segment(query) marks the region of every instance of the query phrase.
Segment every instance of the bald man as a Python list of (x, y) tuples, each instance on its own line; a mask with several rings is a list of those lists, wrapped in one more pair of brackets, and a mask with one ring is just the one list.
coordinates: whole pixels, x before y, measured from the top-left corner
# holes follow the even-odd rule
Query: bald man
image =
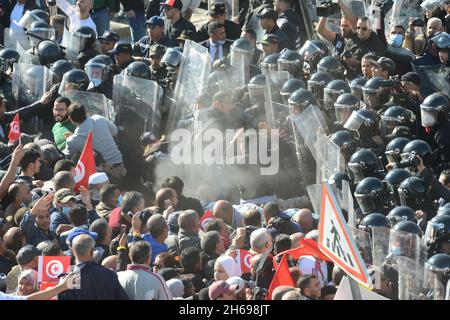
[(303, 208), (305, 209), (300, 209), (292, 218), (292, 220), (299, 224), (302, 229), (303, 233), (306, 234), (312, 230), (313, 230), (314, 226), (314, 220), (311, 212), (309, 209)]
[(21, 248), (26, 244), (26, 240), (25, 236), (18, 227), (13, 227), (8, 230), (3, 237), (3, 238), (5, 242), (6, 248), (17, 254), (20, 249)]
[(213, 214), (215, 218), (221, 219), (229, 226), (233, 228), (237, 228), (242, 226), (243, 221), (243, 217), (242, 216), (238, 211), (234, 209), (230, 202), (224, 200), (220, 200), (215, 203), (213, 210)]
[(198, 234), (200, 229), (199, 216), (194, 210), (186, 210), (181, 213), (178, 218), (179, 229), (178, 236), (179, 245), (180, 251), (186, 248), (191, 247), (195, 247), (201, 250), (201, 240)]

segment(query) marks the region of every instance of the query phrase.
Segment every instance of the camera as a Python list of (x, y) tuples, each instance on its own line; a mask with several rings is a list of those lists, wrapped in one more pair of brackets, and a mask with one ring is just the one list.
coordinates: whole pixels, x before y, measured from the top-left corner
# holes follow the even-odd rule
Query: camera
[(338, 5), (338, 1), (334, 0), (319, 0), (318, 2), (317, 0), (316, 10), (317, 16), (323, 17), (327, 17), (332, 15), (340, 11), (340, 6)]
[(420, 158), (419, 157), (415, 155), (411, 155), (408, 159), (401, 161), (398, 165), (399, 168), (406, 168), (415, 167), (419, 166), (420, 162)]
[(341, 56), (343, 58), (344, 58), (348, 59), (352, 57), (354, 55), (349, 51), (344, 51)]
[(383, 0), (381, 1), (377, 1), (374, 5), (380, 8), (380, 12), (384, 17), (390, 11), (393, 6), (393, 0)]
[(412, 22), (411, 26), (416, 27), (425, 27), (425, 21), (424, 21), (421, 19), (416, 19)]
[(383, 88), (390, 88), (401, 87), (401, 82), (399, 78), (397, 77), (391, 77), (390, 79), (381, 81), (380, 86)]

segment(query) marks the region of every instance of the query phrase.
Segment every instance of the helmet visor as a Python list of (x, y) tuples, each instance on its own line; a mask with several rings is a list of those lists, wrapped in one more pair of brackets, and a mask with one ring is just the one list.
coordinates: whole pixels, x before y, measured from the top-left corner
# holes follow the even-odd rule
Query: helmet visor
[(375, 204), (372, 197), (369, 195), (355, 194), (355, 196), (359, 206), (364, 214), (366, 215), (374, 211), (375, 211)]
[(428, 221), (427, 226), (424, 237), (424, 240), (426, 244), (431, 244), (436, 242), (436, 240), (438, 232), (440, 226), (430, 221)]
[(307, 82), (308, 92), (309, 90), (313, 94), (317, 101), (322, 101), (323, 99), (324, 92), (325, 82), (321, 81), (320, 82), (318, 81), (308, 80)]
[(425, 262), (425, 269), (423, 283), (424, 288), (430, 289), (430, 294), (432, 294), (432, 300), (444, 300), (446, 293), (446, 287), (444, 282), (445, 274), (448, 273), (448, 270), (437, 268)]
[(265, 63), (261, 63), (261, 71), (263, 75), (270, 75), (272, 73), (277, 71), (278, 69), (278, 65), (276, 64)]
[(104, 76), (104, 68), (105, 66), (101, 64), (90, 64), (85, 66), (85, 71), (88, 76), (90, 81), (94, 86), (94, 87), (98, 87), (102, 83)]
[(336, 118), (338, 123), (343, 124), (348, 120), (352, 113), (352, 109), (354, 109), (350, 106), (346, 105), (335, 104), (335, 108)]
[(371, 90), (367, 90), (363, 88), (363, 99), (367, 107), (371, 109), (375, 109), (379, 108), (379, 104), (380, 100), (379, 98), (380, 96), (380, 92), (375, 90), (376, 91)]
[(264, 92), (265, 88), (264, 86), (249, 84), (248, 87), (249, 98), (251, 103), (254, 104), (260, 104), (264, 102)]
[(422, 106), (420, 106), (421, 114), (421, 123), (423, 127), (432, 127), (437, 124), (437, 113), (435, 109), (433, 108), (426, 107)]
[(337, 99), (342, 93), (342, 92), (326, 88), (324, 90), (324, 101), (323, 106), (325, 110), (330, 110), (334, 109), (334, 105)]
[(355, 184), (359, 182), (363, 179), (364, 179), (364, 175), (362, 166), (358, 163), (348, 163), (348, 165), (349, 169), (353, 172), (354, 176), (354, 182)]
[(291, 61), (282, 59), (278, 59), (277, 64), (278, 62), (278, 71), (288, 71), (291, 75), (295, 76), (296, 72), (295, 73), (296, 69), (297, 62), (295, 61)]
[(382, 115), (380, 122), (380, 132), (383, 137), (385, 137), (389, 135), (393, 132), (394, 128), (401, 125), (401, 121), (398, 119), (393, 117), (383, 116)]
[(348, 119), (344, 125), (344, 128), (348, 130), (360, 131), (359, 130), (360, 128), (364, 122), (365, 119), (356, 111), (353, 111)]
[(362, 86), (353, 84), (353, 85), (351, 84), (350, 86), (352, 94), (357, 97), (361, 100), (363, 100), (363, 93)]
[(312, 43), (311, 41), (307, 40), (298, 53), (303, 57), (304, 61), (310, 62), (314, 60), (317, 57), (322, 54), (322, 52), (320, 48)]
[(389, 163), (398, 163), (402, 160), (401, 159), (400, 151), (397, 149), (393, 150), (384, 151), (387, 159)]

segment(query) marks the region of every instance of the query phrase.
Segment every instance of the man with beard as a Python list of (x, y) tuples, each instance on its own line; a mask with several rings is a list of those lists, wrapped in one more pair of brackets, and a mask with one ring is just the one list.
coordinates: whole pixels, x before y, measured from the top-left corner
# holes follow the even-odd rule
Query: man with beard
[(97, 29), (96, 25), (90, 16), (90, 12), (93, 7), (93, 0), (77, 0), (75, 8), (66, 0), (56, 0), (57, 6), (70, 18), (70, 22), (69, 31), (73, 32), (83, 26), (87, 26), (94, 30), (97, 36)]
[(74, 131), (76, 127), (68, 118), (68, 109), (71, 102), (68, 98), (64, 97), (58, 97), (55, 101), (53, 111), (54, 118), (56, 122), (52, 129), (54, 140), (59, 150), (64, 150), (66, 146), (66, 138), (71, 135)]
[(327, 28), (327, 17), (321, 17), (317, 26), (316, 31), (322, 36), (333, 44), (333, 56), (340, 56), (344, 51), (345, 44), (346, 40), (352, 39), (356, 40), (356, 34), (354, 31), (357, 22), (352, 12), (344, 5), (342, 1), (338, 2), (343, 14), (340, 23), (341, 34), (332, 31)]

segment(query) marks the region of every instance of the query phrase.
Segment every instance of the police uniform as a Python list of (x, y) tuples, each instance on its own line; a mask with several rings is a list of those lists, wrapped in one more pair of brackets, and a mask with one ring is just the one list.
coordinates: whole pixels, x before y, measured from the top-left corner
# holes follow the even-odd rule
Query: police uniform
[(172, 40), (166, 35), (165, 34), (162, 38), (157, 41), (152, 41), (151, 37), (148, 35), (142, 38), (137, 42), (136, 42), (134, 46), (136, 54), (143, 57), (149, 57), (150, 49), (151, 46), (155, 44), (160, 44), (167, 48), (176, 47), (177, 43)]

